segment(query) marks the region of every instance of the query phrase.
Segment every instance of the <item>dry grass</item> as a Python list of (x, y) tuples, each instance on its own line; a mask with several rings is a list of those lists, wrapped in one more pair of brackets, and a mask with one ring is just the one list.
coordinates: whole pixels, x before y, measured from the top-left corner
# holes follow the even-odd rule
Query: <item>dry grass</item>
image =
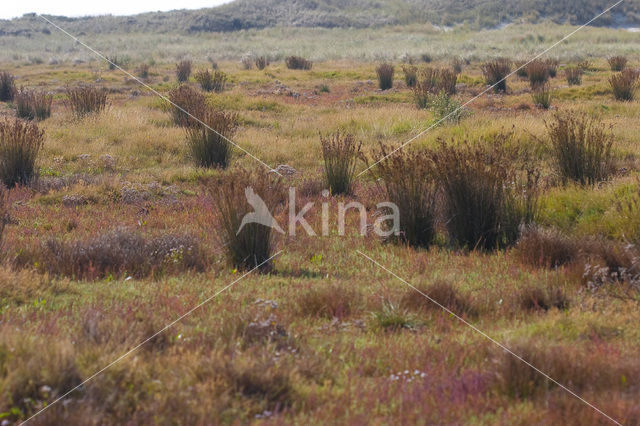
[(634, 99), (636, 90), (638, 85), (638, 81), (640, 74), (637, 70), (625, 69), (623, 71), (610, 77), (609, 82), (613, 93), (616, 100), (621, 101), (631, 101)]
[(434, 301), (450, 310), (457, 315), (465, 317), (478, 315), (478, 311), (473, 302), (468, 295), (462, 293), (449, 281), (439, 280), (428, 286), (422, 287), (417, 287), (419, 292), (413, 289), (407, 289), (401, 300), (401, 305), (417, 311), (438, 312), (443, 309), (432, 301)]
[(564, 72), (567, 80), (567, 82), (570, 86), (573, 85), (580, 85), (582, 81), (582, 77), (584, 73), (584, 69), (579, 66), (570, 66), (565, 68)]
[(328, 285), (314, 285), (300, 294), (297, 298), (297, 311), (299, 315), (304, 316), (320, 318), (334, 318), (343, 319), (349, 317), (357, 308), (360, 303), (361, 295), (357, 290), (351, 287), (337, 283), (333, 283)]
[(612, 56), (607, 59), (608, 62), (611, 70), (614, 71), (622, 71), (626, 67), (628, 60), (625, 56)]

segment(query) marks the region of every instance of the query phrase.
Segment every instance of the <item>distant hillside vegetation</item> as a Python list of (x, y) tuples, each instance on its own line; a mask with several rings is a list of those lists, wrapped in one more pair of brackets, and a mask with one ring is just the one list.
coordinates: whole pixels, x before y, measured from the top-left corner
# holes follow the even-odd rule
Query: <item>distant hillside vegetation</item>
[[(616, 1), (613, 0), (236, 0), (231, 3), (217, 7), (190, 11), (182, 10), (167, 12), (146, 13), (127, 17), (106, 16), (77, 18), (55, 17), (56, 21), (75, 33), (152, 32), (221, 32), (263, 28), (276, 26), (341, 28), (350, 27), (358, 28), (430, 22), (435, 25), (450, 26), (463, 23), (479, 28), (486, 28), (518, 20), (533, 22), (549, 20), (559, 23), (583, 24)], [(593, 25), (602, 26), (635, 26), (640, 24), (640, 0), (625, 0), (612, 11), (598, 19)], [(47, 25), (34, 15), (26, 15), (10, 21), (0, 21), (0, 35), (28, 35), (34, 32), (47, 32)]]

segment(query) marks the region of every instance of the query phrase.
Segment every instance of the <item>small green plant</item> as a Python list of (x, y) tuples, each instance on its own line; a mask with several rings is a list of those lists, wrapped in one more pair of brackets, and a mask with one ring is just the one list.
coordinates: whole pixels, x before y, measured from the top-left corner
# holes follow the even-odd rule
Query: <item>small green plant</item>
[(67, 98), (65, 104), (76, 118), (82, 118), (90, 114), (97, 114), (103, 111), (107, 105), (107, 92), (104, 88), (99, 88), (92, 86), (85, 85), (72, 88), (68, 87), (66, 91)]
[(23, 89), (20, 89), (14, 97), (14, 103), (16, 107), (17, 117), (29, 120), (37, 119), (38, 120), (43, 120), (51, 116), (51, 107), (53, 99), (53, 95), (42, 92)]
[(201, 167), (216, 167), (225, 168), (229, 165), (233, 146), (230, 139), (238, 128), (238, 116), (234, 113), (228, 113), (216, 111), (212, 109), (207, 109), (201, 119), (207, 126), (203, 126), (200, 122), (186, 128), (187, 142), (192, 158), (197, 165)]
[(206, 98), (201, 92), (186, 85), (182, 85), (169, 91), (168, 97), (172, 104), (170, 110), (174, 122), (177, 126), (184, 127), (189, 127), (198, 124), (198, 120), (201, 120), (206, 110)]
[(395, 239), (417, 247), (429, 247), (433, 242), (435, 235), (435, 225), (437, 192), (437, 185), (433, 170), (430, 154), (425, 151), (415, 151), (399, 150), (395, 152), (382, 144), (378, 155), (380, 159), (374, 170), (378, 178), (383, 184), (386, 194), (386, 199), (395, 204), (399, 210), (400, 220), (398, 235), (391, 235), (391, 239)]
[(5, 102), (13, 100), (13, 98), (16, 92), (15, 81), (15, 77), (8, 72), (4, 71), (0, 73), (0, 101)]
[(237, 169), (210, 179), (205, 184), (205, 188), (212, 199), (217, 218), (215, 232), (220, 238), (220, 244), (223, 245), (230, 261), (236, 269), (248, 270), (258, 267), (261, 272), (270, 272), (273, 267), (272, 262), (267, 260), (272, 256), (274, 245), (274, 232), (272, 227), (255, 222), (242, 224), (242, 220), (246, 214), (253, 211), (253, 207), (247, 203), (247, 195), (256, 194), (262, 199), (268, 210), (272, 215), (277, 216), (279, 207), (283, 204), (285, 197), (282, 181), (272, 174), (264, 175), (257, 172), (249, 172), (243, 169)]
[(481, 67), (487, 85), (493, 86), (494, 92), (507, 92), (507, 84), (506, 79), (511, 70), (511, 62), (505, 58), (498, 58), (484, 63)]
[(525, 156), (521, 150), (512, 146), (510, 133), (501, 133), (472, 143), (466, 142), (448, 145), (441, 141), (440, 149), (431, 154), (435, 173), (445, 199), (446, 215), (444, 219), (450, 239), (458, 245), (470, 249), (492, 250), (512, 245), (517, 239), (520, 226), (532, 222), (536, 216), (538, 192), (537, 187), (539, 172)]
[(584, 73), (584, 69), (579, 66), (569, 66), (564, 70), (568, 85), (580, 85), (582, 81), (582, 76)]
[(616, 100), (621, 101), (632, 101), (635, 96), (635, 92), (638, 85), (638, 80), (640, 75), (637, 70), (629, 69), (624, 69), (623, 71), (610, 77), (609, 82)]
[(21, 120), (17, 118), (11, 119), (7, 118), (0, 122), (0, 179), (4, 185), (11, 188), (18, 184), (21, 185), (29, 185), (37, 175), (36, 162), (44, 140), (44, 131), (38, 128), (37, 124)]
[(361, 142), (357, 142), (353, 135), (349, 134), (343, 135), (338, 131), (333, 135), (327, 137), (320, 135), (320, 139), (324, 163), (325, 180), (332, 194), (347, 194), (351, 192), (357, 161), (362, 156), (361, 149)]
[(386, 90), (391, 89), (393, 85), (394, 67), (391, 63), (382, 63), (376, 68), (376, 72), (380, 90)]
[(385, 301), (382, 306), (378, 311), (373, 312), (373, 318), (375, 326), (388, 331), (398, 331), (404, 329), (413, 329), (417, 327), (418, 323), (416, 316), (408, 310), (401, 307), (400, 306), (389, 301)]
[(465, 107), (463, 107), (461, 103), (444, 91), (441, 91), (440, 93), (429, 98), (428, 105), (434, 116), (433, 120), (437, 123), (441, 123), (458, 124), (462, 119), (470, 114), (469, 110)]
[(217, 93), (224, 91), (226, 84), (227, 79), (227, 75), (223, 72), (219, 70), (214, 70), (213, 73), (208, 70), (201, 70), (195, 73), (194, 79), (200, 84), (202, 89), (208, 92), (213, 91)]
[(611, 71), (622, 71), (626, 67), (628, 60), (625, 56), (612, 56), (607, 59), (608, 62), (610, 66)]
[(288, 69), (301, 70), (310, 70), (312, 67), (312, 62), (304, 58), (297, 56), (290, 56), (285, 59), (285, 64)]
[(533, 102), (538, 108), (547, 109), (551, 106), (552, 95), (549, 83), (544, 83), (533, 87), (531, 95)]
[(176, 78), (179, 83), (185, 82), (189, 79), (191, 72), (192, 65), (192, 61), (185, 59), (176, 64)]
[(607, 178), (613, 172), (613, 157), (612, 148), (614, 139), (612, 133), (605, 130), (604, 126), (595, 122), (595, 120), (586, 115), (568, 111), (570, 112), (557, 112), (550, 121), (545, 124), (551, 144), (552, 152), (556, 169), (564, 182), (573, 181), (583, 185), (592, 185)]

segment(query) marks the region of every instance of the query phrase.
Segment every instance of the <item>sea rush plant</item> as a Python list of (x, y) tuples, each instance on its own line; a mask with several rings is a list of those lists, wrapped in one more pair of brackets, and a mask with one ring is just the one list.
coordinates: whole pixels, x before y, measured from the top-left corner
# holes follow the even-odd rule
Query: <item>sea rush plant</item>
[(356, 141), (355, 137), (350, 134), (341, 135), (339, 131), (334, 134), (329, 136), (324, 136), (320, 135), (320, 139), (324, 163), (325, 180), (332, 194), (349, 194), (352, 189), (352, 182), (354, 178), (357, 160), (362, 157), (361, 146), (361, 142)]
[(238, 269), (249, 270), (259, 266), (260, 271), (267, 272), (273, 269), (272, 261), (266, 262), (273, 254), (274, 244), (274, 233), (273, 228), (259, 223), (247, 223), (242, 226), (242, 220), (245, 215), (253, 211), (253, 207), (247, 203), (247, 194), (257, 194), (264, 202), (269, 212), (275, 215), (285, 199), (285, 192), (281, 180), (272, 174), (265, 175), (238, 169), (212, 178), (205, 182), (205, 188), (212, 199), (217, 218), (216, 234), (220, 236), (220, 243), (224, 248), (232, 265)]
[(35, 123), (27, 122), (17, 118), (13, 119), (7, 118), (0, 122), (0, 179), (4, 185), (11, 188), (18, 184), (23, 185), (30, 184), (37, 174), (36, 165), (36, 161), (43, 144), (44, 136), (44, 131), (38, 128)]
[(571, 66), (566, 68), (565, 68), (564, 72), (567, 80), (567, 82), (570, 86), (573, 85), (580, 85), (582, 80), (582, 76), (584, 73), (584, 69), (579, 66)]
[(632, 101), (635, 96), (635, 92), (638, 85), (638, 80), (640, 75), (637, 70), (627, 68), (621, 72), (614, 75), (609, 78), (609, 82), (616, 100), (621, 101)]
[(15, 81), (15, 77), (8, 72), (4, 71), (5, 72), (0, 72), (0, 101), (4, 102), (11, 101), (16, 93)]
[(194, 75), (195, 80), (199, 83), (202, 89), (208, 92), (213, 91), (217, 93), (224, 91), (226, 84), (227, 79), (227, 75), (223, 72), (219, 70), (214, 70), (213, 73), (208, 70), (200, 70)]
[(196, 123), (194, 125), (186, 127), (187, 141), (191, 155), (196, 164), (201, 167), (216, 167), (225, 168), (229, 165), (233, 146), (229, 140), (238, 128), (238, 115), (235, 113), (226, 113), (208, 108), (200, 120), (207, 125)]
[(14, 100), (17, 116), (24, 119), (31, 120), (35, 119), (39, 120), (43, 120), (51, 116), (51, 107), (53, 99), (53, 95), (38, 91), (27, 90), (22, 88), (16, 94)]
[(187, 60), (185, 59), (176, 64), (176, 78), (179, 83), (185, 82), (188, 80), (191, 73), (192, 64), (192, 60)]
[(82, 85), (84, 86), (72, 87), (67, 87), (66, 92), (67, 98), (65, 104), (76, 118), (82, 118), (90, 114), (97, 114), (103, 111), (107, 105), (107, 91), (103, 88), (93, 87), (95, 86)]
[(206, 98), (201, 92), (186, 85), (182, 85), (169, 91), (168, 97), (172, 104), (170, 111), (174, 122), (178, 126), (183, 127), (187, 127), (199, 124), (196, 118), (201, 121), (207, 108), (206, 103)]
[(622, 71), (626, 66), (628, 61), (626, 57), (618, 55), (619, 56), (613, 56), (608, 58), (607, 60), (610, 66), (611, 71)]
[(285, 59), (285, 64), (288, 69), (301, 70), (310, 70), (312, 67), (312, 62), (304, 58), (297, 56), (290, 56)]
[(391, 63), (382, 63), (376, 68), (376, 72), (380, 90), (386, 90), (392, 88), (393, 85), (394, 67)]
[(493, 88), (494, 92), (507, 92), (507, 87), (506, 78), (511, 70), (511, 62), (505, 58), (498, 58), (484, 63), (481, 67), (487, 85), (494, 86)]

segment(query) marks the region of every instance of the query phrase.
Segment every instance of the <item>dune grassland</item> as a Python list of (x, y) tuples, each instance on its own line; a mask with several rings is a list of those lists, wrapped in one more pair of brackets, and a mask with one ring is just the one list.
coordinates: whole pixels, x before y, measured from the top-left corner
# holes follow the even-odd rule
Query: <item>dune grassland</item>
[[(0, 423), (17, 424), (46, 407), (31, 424), (330, 424), (611, 424), (611, 420), (487, 339), (458, 318), (464, 319), (621, 424), (640, 423), (640, 172), (640, 105), (635, 97), (640, 65), (638, 35), (623, 29), (585, 28), (506, 80), (505, 91), (490, 90), (457, 109), (577, 27), (542, 22), (490, 30), (452, 29), (413, 24), (373, 29), (272, 28), (208, 34), (77, 34), (80, 39), (241, 146), (231, 146), (133, 79), (51, 27), (48, 35), (0, 35), (0, 176), (5, 186), (2, 197), (2, 262), (0, 266)], [(315, 204), (304, 216), (317, 236), (298, 226), (295, 235), (267, 231), (255, 223), (236, 236), (233, 228), (246, 211), (245, 185), (262, 194), (283, 228), (290, 208), (287, 188), (296, 187), (296, 213), (307, 201)], [(382, 201), (392, 201), (400, 207), (400, 235), (383, 238), (370, 230)], [(361, 202), (369, 216), (364, 236), (355, 208), (346, 213), (345, 236), (338, 229), (339, 203)], [(151, 336), (144, 345), (56, 403), (49, 404)], [(386, 154), (431, 126), (427, 132), (387, 159)], [(322, 234), (322, 203), (329, 211), (328, 233)], [(283, 172), (281, 178), (251, 156)], [(188, 312), (184, 318), (158, 334), (154, 333)]]

